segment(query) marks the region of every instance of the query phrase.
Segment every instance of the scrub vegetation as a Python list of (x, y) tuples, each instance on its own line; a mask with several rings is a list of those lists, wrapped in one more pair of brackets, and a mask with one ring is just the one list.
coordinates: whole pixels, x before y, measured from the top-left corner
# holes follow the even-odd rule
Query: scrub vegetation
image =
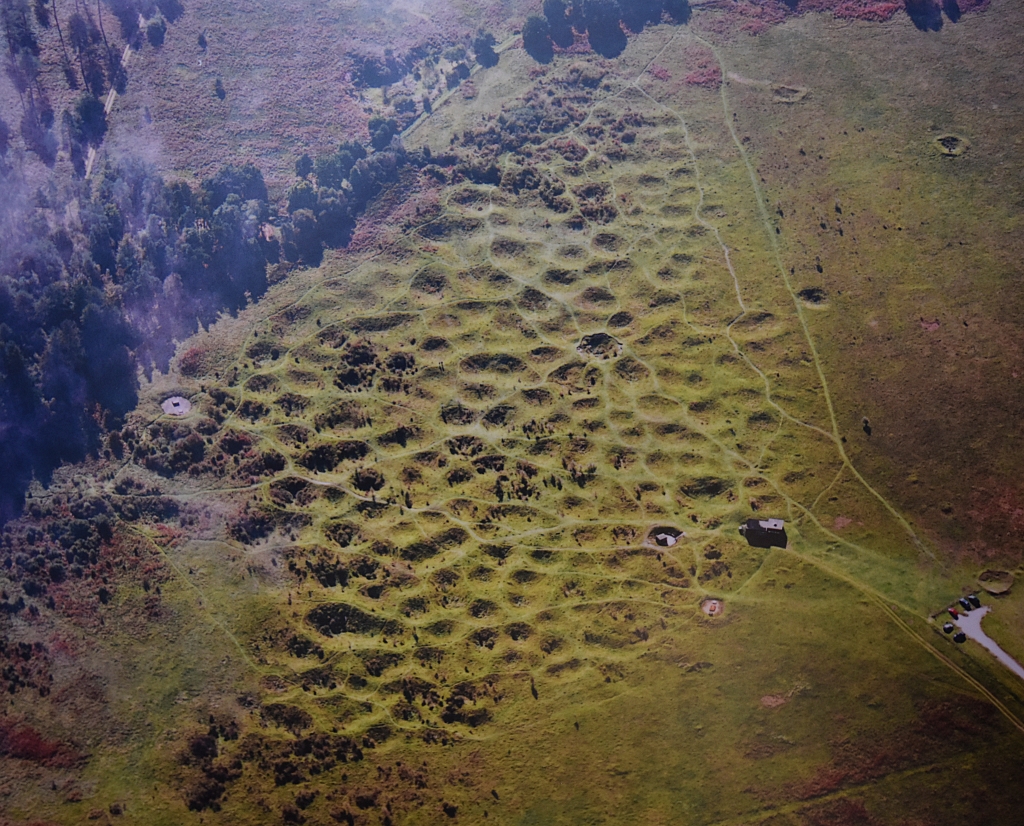
[[(241, 135), (237, 159), (193, 181), (117, 156), (115, 119), (92, 172), (25, 203), (31, 222), (4, 260), (4, 398), (13, 485), (0, 550), (0, 647), (2, 810), (9, 822), (405, 824), (639, 822), (903, 825), (970, 818), (1011, 824), (1022, 801), (1023, 687), (979, 646), (954, 644), (935, 619), (986, 570), (1021, 573), (1011, 374), (1020, 359), (1012, 282), (1018, 181), (979, 186), (1003, 164), (1021, 161), (1012, 116), (971, 132), (970, 106), (1001, 100), (1016, 46), (1004, 34), (1009, 4), (963, 18), (939, 78), (923, 55), (938, 48), (911, 18), (856, 23), (839, 37), (822, 15), (740, 34), (733, 8), (697, 7), (685, 19), (634, 6), (547, 3), (515, 9), (523, 40), (489, 14), (456, 18), (458, 34), (420, 51), (371, 47), (390, 23), (367, 18), (365, 42), (350, 45), (351, 91), (365, 104), (352, 129), (280, 151), (262, 167)], [(145, 35), (170, 53), (179, 32), (211, 49), (217, 11), (194, 0), (179, 20)], [(1015, 589), (991, 603), (992, 637), (1018, 655), (1022, 614)], [(751, 548), (736, 529), (751, 516), (786, 519), (788, 548)], [(607, 16), (624, 40), (612, 59), (593, 28)], [(225, 76), (223, 101), (204, 82), (205, 107), (231, 101), (242, 83)], [(160, 403), (180, 395), (192, 404), (185, 416), (164, 413)], [(546, 27), (550, 50), (539, 63), (530, 30)], [(982, 82), (956, 64), (979, 60), (993, 72)], [(938, 153), (934, 142), (956, 133), (965, 151)], [(36, 466), (42, 439), (58, 447)]]

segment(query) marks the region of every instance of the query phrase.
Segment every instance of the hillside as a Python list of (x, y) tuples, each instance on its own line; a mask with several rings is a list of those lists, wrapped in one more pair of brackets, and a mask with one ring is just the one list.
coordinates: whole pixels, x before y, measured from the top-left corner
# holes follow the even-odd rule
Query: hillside
[[(979, 645), (954, 643), (940, 626), (955, 598), (1022, 573), (1017, 457), (1019, 298), (1020, 109), (1013, 5), (939, 6), (706, 4), (620, 26), (621, 43), (598, 39), (600, 4), (562, 47), (554, 4), (545, 4), (548, 35), (516, 34), (536, 7), (395, 4), (372, 15), (354, 3), (220, 6), (193, 1), (167, 27), (163, 43), (133, 52), (88, 179), (76, 174), (69, 143), (49, 170), (13, 140), (4, 169), (26, 200), (7, 207), (4, 391), (8, 465), (29, 474), (6, 480), (0, 634), (2, 822), (21, 823), (536, 823), (628, 822), (801, 824), (1012, 823), (1021, 801), (1022, 685)], [(986, 630), (1022, 660), (1020, 598), (1013, 588), (990, 604)], [(785, 519), (788, 547), (754, 548), (736, 529), (750, 517)], [(34, 416), (58, 446), (40, 463)]]

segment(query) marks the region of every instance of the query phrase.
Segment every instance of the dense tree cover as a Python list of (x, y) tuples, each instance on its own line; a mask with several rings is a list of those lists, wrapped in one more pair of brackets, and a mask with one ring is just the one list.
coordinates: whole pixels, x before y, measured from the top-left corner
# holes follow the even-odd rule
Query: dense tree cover
[(544, 16), (548, 21), (550, 28), (550, 36), (555, 45), (564, 48), (570, 47), (574, 41), (574, 36), (571, 24), (568, 17), (568, 10), (565, 0), (545, 0), (542, 7)]
[(368, 128), (370, 136), (370, 144), (374, 149), (379, 151), (384, 149), (390, 144), (392, 139), (398, 133), (398, 125), (394, 118), (386, 118), (379, 116), (372, 116), (368, 123)]
[(19, 511), (23, 493), (32, 476), (45, 480), (60, 461), (81, 459), (98, 447), (103, 429), (116, 424), (136, 403), (138, 367), (166, 366), (176, 339), (191, 333), (197, 323), (210, 323), (222, 310), (235, 311), (266, 288), (266, 263), (277, 260), (278, 244), (264, 228), (271, 211), (262, 177), (253, 166), (227, 167), (196, 190), (181, 182), (168, 184), (146, 166), (130, 163), (103, 169), (94, 179), (27, 194), (18, 170), (10, 166), (0, 173), (0, 185), (8, 195), (0, 205), (0, 232), (6, 241), (0, 251), (0, 462), (7, 472), (0, 481), (0, 522)]
[(372, 87), (384, 87), (396, 82), (406, 75), (411, 69), (411, 63), (410, 58), (396, 56), (391, 48), (384, 50), (383, 57), (371, 55), (363, 57), (360, 62), (354, 67), (355, 80), (357, 84)]
[[(16, 165), (0, 164), (0, 189), (10, 194), (0, 204), (0, 306), (0, 465), (8, 471), (0, 481), (0, 523), (18, 514), (32, 476), (45, 481), (59, 462), (80, 460), (100, 448), (104, 430), (114, 426), (136, 405), (138, 370), (165, 369), (177, 342), (225, 312), (234, 313), (267, 290), (267, 268), (284, 256), (288, 261), (319, 264), (324, 248), (347, 245), (358, 215), (410, 160), (394, 133), (394, 121), (378, 120), (370, 135), (381, 148), (371, 153), (359, 143), (345, 142), (334, 153), (297, 163), (299, 179), (288, 193), (285, 215), (270, 204), (263, 176), (253, 165), (227, 166), (195, 188), (181, 181), (167, 182), (142, 162), (126, 161), (94, 172), (92, 178), (29, 192)], [(83, 144), (100, 140), (105, 126), (100, 103), (86, 92), (74, 110), (75, 125)]]
[(680, 24), (684, 24), (688, 23), (692, 12), (689, 4), (689, 0), (664, 0), (664, 10), (667, 16), (674, 22)]
[(554, 45), (567, 49), (574, 41), (574, 30), (581, 34), (586, 33), (591, 47), (602, 56), (611, 58), (621, 54), (627, 43), (626, 30), (639, 33), (646, 25), (660, 22), (665, 15), (672, 22), (686, 24), (690, 17), (689, 0), (578, 0), (543, 0), (543, 17), (532, 16), (527, 20), (523, 30), (524, 49), (539, 62), (546, 63), (552, 59)]
[(620, 22), (624, 13), (617, 0), (582, 0), (582, 11), (591, 47), (601, 55), (609, 58), (617, 56), (625, 49), (627, 38)]
[(637, 32), (642, 31), (646, 25), (657, 23), (661, 20), (664, 4), (663, 0), (629, 0), (629, 2), (621, 3), (621, 19), (630, 31)]
[(364, 147), (354, 142), (343, 142), (336, 151), (313, 160), (304, 155), (296, 162), (296, 174), (299, 179), (287, 193), (288, 217), (282, 221), (283, 253), (287, 260), (316, 266), (320, 262), (324, 248), (338, 248), (347, 245), (355, 225), (356, 217), (386, 184), (397, 181), (400, 170), (410, 160), (396, 135), (397, 125), (394, 120), (375, 117), (369, 123), (370, 141), (376, 151), (369, 155)]

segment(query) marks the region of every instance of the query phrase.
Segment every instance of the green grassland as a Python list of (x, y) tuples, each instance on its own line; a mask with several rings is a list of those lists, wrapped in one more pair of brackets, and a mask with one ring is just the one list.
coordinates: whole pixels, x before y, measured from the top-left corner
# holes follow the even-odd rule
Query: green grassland
[[(904, 18), (878, 27), (805, 17), (753, 39), (724, 40), (693, 27), (657, 26), (634, 38), (619, 60), (562, 56), (541, 72), (520, 49), (474, 77), (476, 96), (455, 95), (404, 138), (438, 151), (523, 94), (543, 113), (571, 103), (585, 116), (548, 140), (497, 156), (504, 185), (418, 180), (368, 218), (363, 252), (330, 254), (320, 269), (294, 272), (257, 304), (181, 344), (177, 368), (147, 385), (133, 423), (140, 445), (158, 456), (194, 430), (206, 445), (189, 470), (157, 477), (141, 452), (91, 482), (109, 493), (128, 477), (156, 487), (181, 510), (162, 530), (142, 522), (122, 526), (152, 558), (153, 582), (120, 584), (100, 630), (70, 628), (69, 674), (102, 674), (102, 717), (80, 736), (87, 762), (6, 780), (8, 816), (71, 823), (119, 801), (122, 822), (161, 823), (635, 823), (754, 824), (1012, 822), (1020, 800), (1023, 687), (971, 642), (959, 649), (928, 618), (966, 590), (984, 565), (1019, 566), (1020, 543), (1004, 530), (1013, 508), (972, 501), (980, 479), (1012, 500), (1014, 399), (1003, 380), (1019, 359), (1012, 230), (1019, 183), (990, 177), (1020, 156), (1010, 116), (986, 118), (986, 134), (970, 110), (996, 95), (1011, 43), (993, 34), (1019, 13), (999, 3), (928, 40)], [(736, 527), (751, 515), (785, 517), (791, 545), (768, 551), (748, 547)], [(991, 633), (1019, 657), (1023, 616), (1016, 592), (994, 604)], [(931, 143), (945, 131), (965, 135), (972, 145), (961, 158), (942, 158)], [(176, 392), (192, 400), (193, 413), (178, 421), (160, 414), (159, 402)], [(685, 83), (700, 59), (720, 68), (722, 88)], [(685, 532), (670, 549), (647, 539), (655, 526)], [(528, 172), (550, 182), (548, 188), (513, 185)], [(708, 597), (725, 601), (721, 617), (700, 611)], [(969, 416), (983, 421), (959, 451)]]

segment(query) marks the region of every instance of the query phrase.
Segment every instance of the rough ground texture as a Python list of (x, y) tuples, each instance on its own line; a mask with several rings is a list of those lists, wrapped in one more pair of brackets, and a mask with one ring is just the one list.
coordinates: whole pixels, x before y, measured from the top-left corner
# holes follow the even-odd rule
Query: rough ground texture
[[(181, 345), (171, 373), (156, 376), (106, 456), (62, 472), (5, 534), (0, 685), (9, 699), (0, 723), (0, 811), (13, 823), (394, 823), (765, 822), (774, 824), (1012, 822), (1021, 802), (1022, 689), (977, 647), (957, 647), (930, 621), (987, 566), (1020, 571), (1020, 494), (1012, 424), (1018, 416), (1019, 316), (1012, 284), (1019, 270), (1019, 107), (1013, 95), (1015, 8), (1001, 4), (927, 33), (900, 14), (797, 15), (750, 38), (717, 6), (695, 8), (690, 25), (649, 27), (614, 61), (572, 53), (541, 67), (513, 48), (405, 134), (408, 147), (429, 146), (439, 163), (406, 176), (365, 214), (350, 249), (280, 280), (260, 302)], [(293, 80), (227, 36), (236, 28), (282, 47), (279, 65), (333, 65), (340, 78), (358, 44), (320, 48), (254, 20), (255, 9), (201, 14), (197, 3), (172, 31), (191, 41), (206, 27), (210, 60), (260, 68), (267, 86), (234, 91), (190, 109), (185, 93), (163, 92), (168, 122), (142, 96), (150, 81), (133, 80), (107, 146), (131, 144), (130, 114), (149, 104), (156, 159), (168, 168), (202, 170), (202, 163), (244, 152), (287, 186), (295, 156), (354, 134), (385, 101), (347, 85)], [(167, 51), (143, 57), (154, 89), (212, 88), (213, 76), (176, 64)], [(393, 26), (302, 7), (290, 20), (304, 31), (358, 25), (368, 51)], [(786, 518), (789, 549), (749, 548), (735, 528), (752, 515)], [(1014, 654), (1023, 616), (1015, 593), (993, 605), (991, 633)], [(432, 15), (427, 35), (444, 39), (530, 10), (494, 10), (494, 17)], [(934, 139), (953, 132), (971, 142), (963, 156), (942, 156)], [(179, 394), (193, 403), (187, 417), (163, 416), (159, 403)], [(651, 543), (651, 528), (679, 532), (671, 548)], [(700, 610), (706, 598), (722, 600), (717, 617)]]

